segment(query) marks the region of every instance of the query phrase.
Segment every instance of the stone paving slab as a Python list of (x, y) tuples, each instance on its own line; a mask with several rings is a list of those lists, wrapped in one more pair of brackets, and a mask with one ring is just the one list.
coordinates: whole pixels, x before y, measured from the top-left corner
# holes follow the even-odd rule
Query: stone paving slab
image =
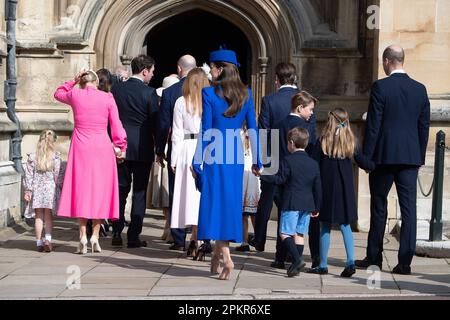
[[(194, 261), (186, 257), (186, 252), (168, 250), (169, 245), (160, 239), (164, 222), (160, 211), (150, 211), (146, 214), (142, 237), (150, 245), (146, 248), (132, 249), (112, 247), (109, 238), (100, 238), (102, 252), (76, 256), (78, 230), (75, 221), (57, 219), (53, 237), (56, 251), (51, 253), (37, 253), (32, 228), (21, 227), (13, 231), (0, 231), (0, 299), (142, 299), (193, 299), (197, 300), (214, 299), (274, 299), (365, 298), (385, 299), (391, 297), (450, 297), (450, 259), (436, 259), (414, 256), (412, 268), (413, 274), (409, 276), (394, 275), (389, 272), (397, 263), (398, 240), (390, 235), (384, 238), (384, 253), (383, 270), (380, 274), (380, 289), (370, 289), (367, 284), (371, 273), (359, 269), (350, 280), (339, 277), (345, 265), (346, 255), (340, 230), (333, 230), (329, 256), (329, 274), (322, 276), (304, 273), (294, 278), (288, 278), (285, 270), (274, 269), (269, 266), (274, 257), (276, 223), (270, 221), (268, 232), (269, 236), (265, 252), (237, 252), (233, 249), (239, 244), (232, 244), (231, 249), (235, 268), (229, 281), (222, 281), (209, 272), (211, 255), (204, 261)], [(67, 271), (69, 266), (80, 267), (80, 290), (66, 289), (66, 282), (71, 273)], [(354, 233), (355, 243), (355, 258), (359, 259), (365, 256), (367, 233)], [(310, 267), (309, 247), (305, 242), (305, 260)], [(126, 244), (125, 233), (123, 239)]]

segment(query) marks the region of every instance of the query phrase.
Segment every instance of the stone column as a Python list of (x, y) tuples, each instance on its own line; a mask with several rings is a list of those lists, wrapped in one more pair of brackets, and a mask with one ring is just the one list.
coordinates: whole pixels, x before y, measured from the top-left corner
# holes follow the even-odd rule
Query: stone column
[(261, 104), (262, 97), (264, 97), (266, 93), (266, 86), (267, 70), (269, 59), (268, 57), (259, 57), (258, 60), (259, 65), (258, 78), (258, 85), (257, 90), (255, 94), (255, 101), (254, 101), (256, 109), (256, 114), (259, 115)]

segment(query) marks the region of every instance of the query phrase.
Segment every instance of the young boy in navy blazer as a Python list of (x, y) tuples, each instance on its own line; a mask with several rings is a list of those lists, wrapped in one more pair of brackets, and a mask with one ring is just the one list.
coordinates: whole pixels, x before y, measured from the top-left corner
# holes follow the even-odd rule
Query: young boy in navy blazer
[(308, 144), (309, 138), (308, 130), (299, 127), (295, 127), (287, 133), (289, 155), (282, 160), (283, 163), (276, 175), (265, 175), (261, 176), (261, 180), (279, 185), (283, 185), (283, 191), (281, 209), (281, 214), (279, 230), (283, 245), (293, 258), (293, 262), (287, 272), (288, 277), (292, 277), (298, 275), (305, 266), (303, 257), (304, 241), (304, 235), (308, 233), (310, 217), (318, 217), (321, 204), (322, 195), (321, 180), (319, 167), (316, 161), (309, 157), (305, 150)]

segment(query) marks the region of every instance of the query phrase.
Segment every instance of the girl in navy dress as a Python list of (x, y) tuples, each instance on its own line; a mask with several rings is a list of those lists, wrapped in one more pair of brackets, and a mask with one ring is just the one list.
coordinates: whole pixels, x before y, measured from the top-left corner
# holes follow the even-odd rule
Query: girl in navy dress
[[(250, 132), (257, 133), (257, 126), (252, 93), (241, 81), (235, 52), (230, 50), (218, 50), (210, 54), (212, 80), (212, 87), (204, 88), (202, 94), (203, 108), (200, 137), (193, 163), (193, 171), (196, 176), (197, 184), (201, 189), (201, 194), (198, 227), (198, 240), (216, 240), (211, 265), (211, 273), (220, 274), (219, 279), (224, 280), (229, 279), (234, 266), (230, 253), (229, 242), (242, 242), (242, 202), (244, 163), (243, 148), (240, 136), (240, 131), (245, 121)], [(258, 149), (258, 142), (257, 135), (249, 133), (253, 159), (253, 174), (259, 174), (259, 169), (263, 166), (257, 161)], [(223, 257), (224, 269), (220, 270), (220, 257)]]
[(329, 113), (327, 122), (321, 136), (317, 142), (312, 155), (319, 163), (321, 174), (323, 193), (323, 199), (319, 219), (321, 223), (320, 242), (320, 266), (307, 271), (310, 273), (321, 274), (328, 274), (327, 259), (330, 242), (330, 232), (332, 224), (339, 224), (343, 236), (347, 257), (346, 267), (341, 274), (342, 277), (350, 277), (355, 273), (354, 254), (354, 242), (350, 224), (357, 219), (357, 214), (353, 176), (352, 158), (362, 169), (369, 170), (373, 170), (373, 163), (369, 161), (356, 151), (356, 140), (350, 126), (348, 113), (339, 107)]

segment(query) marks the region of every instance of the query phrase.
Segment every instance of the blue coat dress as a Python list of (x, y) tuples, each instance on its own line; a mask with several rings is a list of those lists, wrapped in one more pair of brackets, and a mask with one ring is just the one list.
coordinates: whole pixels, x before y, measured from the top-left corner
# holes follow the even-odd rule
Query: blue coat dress
[[(214, 87), (204, 88), (202, 93), (203, 105), (201, 132), (193, 162), (193, 169), (197, 174), (200, 181), (196, 184), (201, 186), (201, 195), (198, 226), (198, 239), (203, 240), (207, 239), (237, 242), (242, 242), (242, 228), (244, 155), (240, 131), (246, 121), (248, 129), (257, 130), (256, 118), (251, 90), (248, 91), (249, 98), (238, 113), (232, 118), (225, 117), (223, 113), (229, 108), (227, 102), (216, 94)], [(253, 163), (257, 163), (261, 167), (258, 155), (258, 135), (249, 135), (252, 149)]]

